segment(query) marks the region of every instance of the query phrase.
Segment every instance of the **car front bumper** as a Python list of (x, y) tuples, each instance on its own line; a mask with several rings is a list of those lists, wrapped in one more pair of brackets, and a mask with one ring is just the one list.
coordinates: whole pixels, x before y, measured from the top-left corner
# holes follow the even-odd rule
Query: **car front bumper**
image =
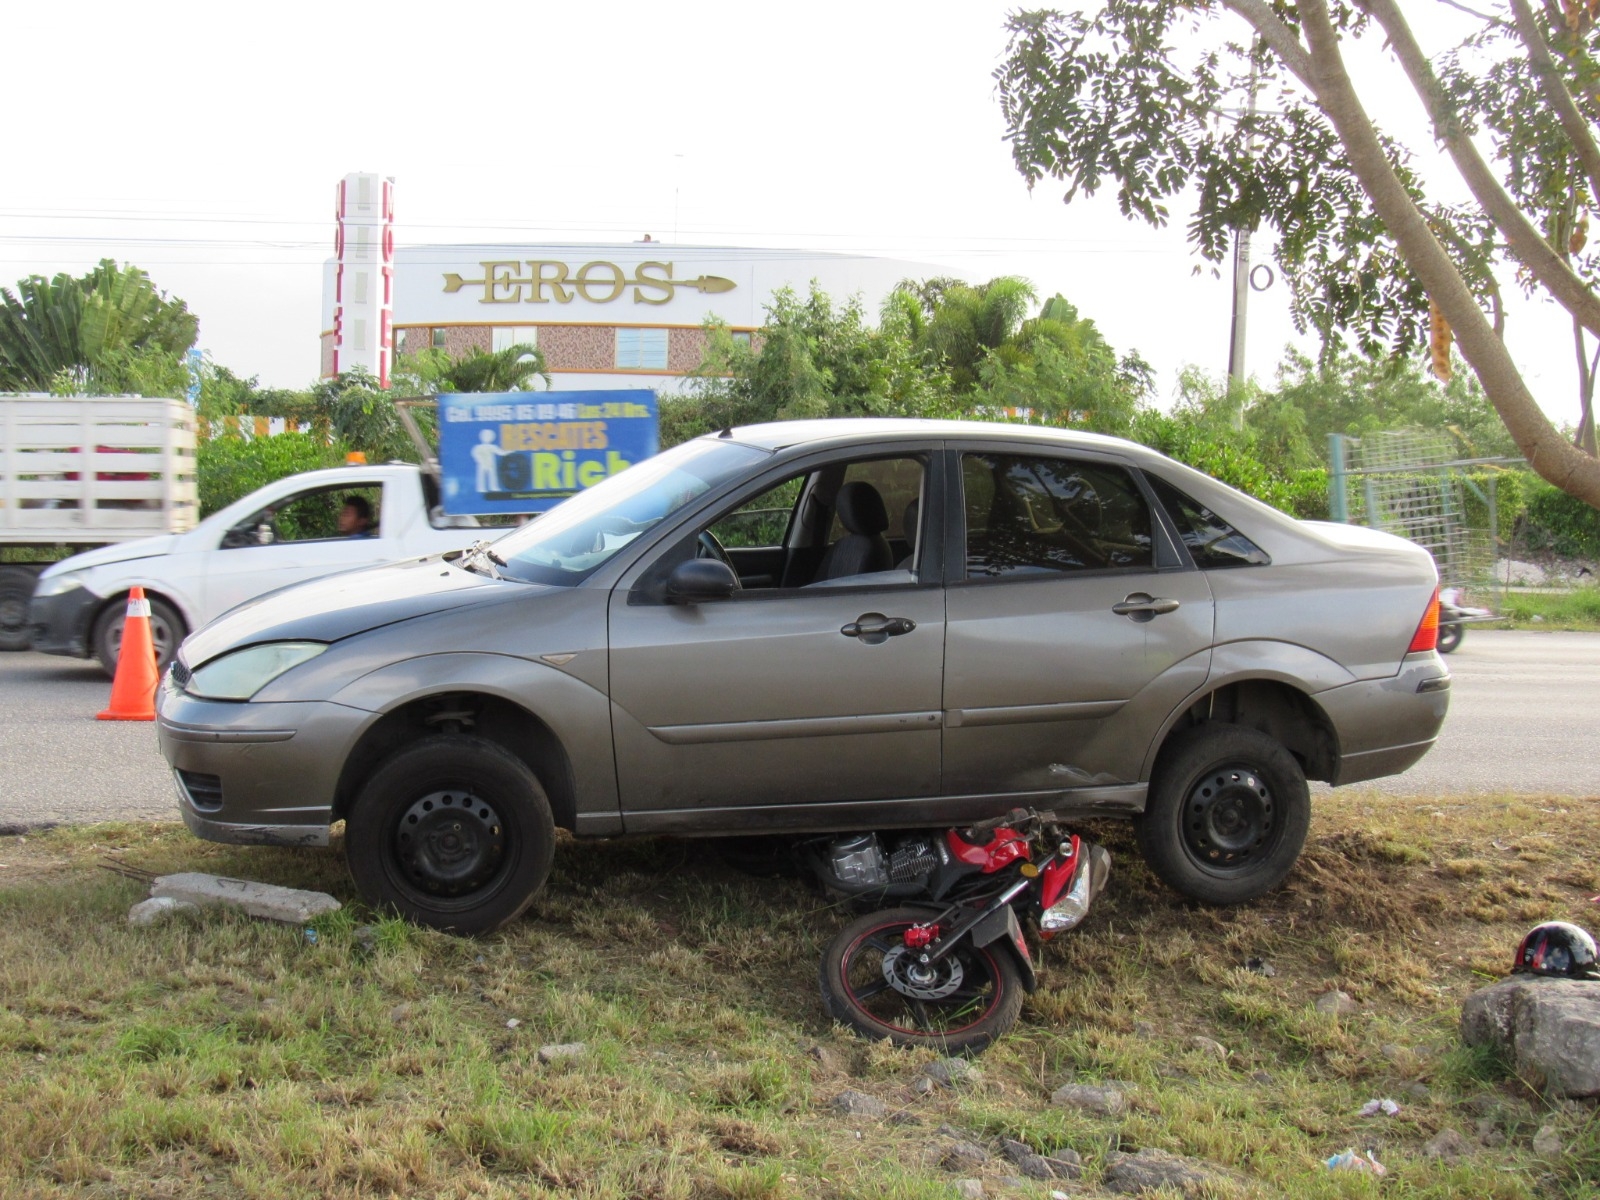
[(327, 844), (339, 774), (354, 743), (377, 714), (329, 702), (268, 703), (211, 701), (192, 697), (175, 686), (168, 673), (157, 693), (157, 726), (160, 749), (174, 771), (181, 816), (191, 832), (207, 840), (227, 843), (320, 846)]
[(32, 596), (29, 606), (29, 622), (32, 632), (32, 649), (45, 653), (86, 658), (92, 653), (89, 643), (91, 625), (95, 614), (104, 599), (84, 586), (48, 596)]

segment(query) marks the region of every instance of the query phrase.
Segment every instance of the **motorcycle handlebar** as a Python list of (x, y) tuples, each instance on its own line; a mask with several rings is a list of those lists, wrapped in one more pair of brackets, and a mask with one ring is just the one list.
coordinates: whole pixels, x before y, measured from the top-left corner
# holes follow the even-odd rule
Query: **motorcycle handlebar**
[(962, 833), (966, 840), (973, 841), (980, 835), (993, 832), (999, 828), (1021, 826), (1034, 822), (1042, 825), (1053, 823), (1055, 819), (1055, 813), (1018, 807), (1011, 810), (1005, 815), (985, 821), (976, 822), (963, 828)]

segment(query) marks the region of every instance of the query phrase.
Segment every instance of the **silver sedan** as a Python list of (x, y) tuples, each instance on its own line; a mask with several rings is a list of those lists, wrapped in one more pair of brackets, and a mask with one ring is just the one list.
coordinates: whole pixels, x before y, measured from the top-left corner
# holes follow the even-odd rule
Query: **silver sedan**
[(1435, 651), (1438, 578), (1426, 551), (1371, 529), (1298, 521), (1148, 449), (1125, 441), (1050, 429), (957, 422), (860, 420), (787, 423), (727, 430), (681, 445), (578, 494), (539, 520), (473, 551), (353, 572), (269, 594), (223, 616), (186, 640), (159, 693), (159, 734), (190, 830), (218, 842), (322, 845), (342, 818), (349, 866), (363, 895), (421, 922), (470, 934), (518, 917), (547, 878), (556, 825), (579, 836), (784, 834), (949, 826), (1028, 806), (1071, 817), (1134, 817), (1143, 853), (1160, 878), (1187, 895), (1216, 904), (1250, 900), (1279, 883), (1297, 861), (1309, 823), (1308, 777), (1339, 785), (1403, 771), (1431, 748), (1447, 711), (1449, 675)]

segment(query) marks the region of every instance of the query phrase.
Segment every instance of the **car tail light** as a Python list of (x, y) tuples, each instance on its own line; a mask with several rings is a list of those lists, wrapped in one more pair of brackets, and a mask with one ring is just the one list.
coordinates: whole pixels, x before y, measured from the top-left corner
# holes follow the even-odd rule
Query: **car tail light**
[(1406, 653), (1433, 651), (1437, 646), (1439, 622), (1439, 589), (1436, 587)]

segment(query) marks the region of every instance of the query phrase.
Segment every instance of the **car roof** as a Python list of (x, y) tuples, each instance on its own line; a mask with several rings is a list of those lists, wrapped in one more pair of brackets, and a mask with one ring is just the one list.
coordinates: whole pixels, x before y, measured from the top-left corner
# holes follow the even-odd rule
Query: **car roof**
[(937, 438), (1023, 440), (1054, 443), (1066, 447), (1118, 452), (1143, 458), (1155, 455), (1149, 448), (1128, 440), (1093, 433), (1017, 423), (909, 418), (832, 418), (777, 422), (735, 427), (707, 437), (728, 439), (774, 451), (798, 447), (862, 441)]

